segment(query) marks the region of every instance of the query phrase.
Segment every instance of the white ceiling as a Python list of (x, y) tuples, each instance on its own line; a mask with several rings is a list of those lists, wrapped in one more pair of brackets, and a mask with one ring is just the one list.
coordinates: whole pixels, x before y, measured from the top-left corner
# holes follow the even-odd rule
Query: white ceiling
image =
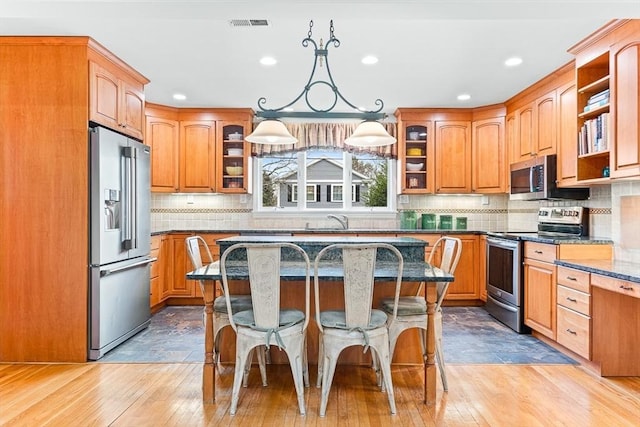
[[(0, 35), (89, 35), (151, 80), (146, 89), (147, 101), (168, 105), (196, 107), (257, 107), (257, 98), (266, 97), (265, 108), (277, 108), (292, 101), (302, 90), (309, 77), (314, 57), (312, 47), (302, 47), (310, 19), (314, 20), (313, 39), (329, 38), (329, 22), (332, 18), (340, 47), (330, 46), (328, 56), (333, 77), (341, 93), (354, 105), (374, 110), (377, 97), (384, 101), (384, 111), (391, 114), (399, 107), (472, 107), (502, 102), (571, 60), (566, 50), (613, 18), (640, 18), (640, 1), (502, 0), (402, 0), (390, 1), (368, 0), (182, 0), (135, 1), (131, 0), (20, 0), (0, 0)], [(269, 27), (231, 27), (230, 19), (267, 19)], [(503, 61), (513, 55), (521, 56), (525, 62), (517, 68), (505, 68)], [(275, 56), (279, 64), (268, 68), (257, 62), (264, 55)], [(378, 55), (379, 63), (373, 66), (365, 66), (359, 61), (366, 54)], [(317, 91), (312, 94), (316, 107), (326, 108), (324, 95)], [(188, 100), (179, 102), (171, 99), (174, 92), (184, 93)], [(456, 95), (467, 92), (473, 97), (467, 102), (457, 101)], [(338, 103), (334, 111), (349, 110), (345, 105)], [(296, 104), (296, 111), (307, 111), (305, 104)]]

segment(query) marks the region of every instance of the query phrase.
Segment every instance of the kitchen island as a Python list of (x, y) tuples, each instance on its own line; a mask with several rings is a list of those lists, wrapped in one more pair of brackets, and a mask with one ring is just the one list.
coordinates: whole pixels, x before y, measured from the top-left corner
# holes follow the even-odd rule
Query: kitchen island
[[(425, 296), (429, 315), (427, 325), (427, 353), (424, 363), (424, 401), (428, 404), (435, 403), (436, 378), (434, 317), (436, 298), (436, 282), (452, 282), (455, 277), (424, 262), (425, 241), (407, 237), (382, 237), (378, 238), (364, 237), (315, 236), (262, 236), (238, 236), (217, 240), (221, 253), (235, 243), (280, 242), (284, 241), (298, 244), (308, 251), (312, 260), (320, 249), (334, 243), (363, 243), (380, 242), (392, 244), (402, 253), (405, 260), (403, 275), (403, 290), (406, 282), (409, 292), (414, 291), (419, 283), (425, 283)], [(218, 261), (187, 273), (187, 279), (200, 281), (205, 305), (205, 359), (203, 369), (203, 400), (207, 403), (215, 402), (215, 370), (213, 356), (213, 302), (215, 298), (215, 283), (221, 280), (221, 276)], [(298, 302), (302, 306), (304, 291), (302, 284), (304, 279), (299, 266), (290, 265), (283, 272), (283, 293), (294, 302)], [(374, 302), (392, 293), (390, 284), (395, 280), (394, 274), (384, 267), (385, 262), (381, 260), (382, 268), (376, 268), (376, 294)], [(343, 273), (334, 260), (320, 269), (320, 277), (324, 286), (331, 286), (342, 280)], [(309, 360), (313, 361), (317, 360), (317, 329), (310, 324), (308, 335)], [(233, 279), (246, 280), (247, 272), (235, 267)], [(341, 295), (335, 293), (333, 301), (338, 301)], [(283, 265), (291, 264), (284, 261)]]

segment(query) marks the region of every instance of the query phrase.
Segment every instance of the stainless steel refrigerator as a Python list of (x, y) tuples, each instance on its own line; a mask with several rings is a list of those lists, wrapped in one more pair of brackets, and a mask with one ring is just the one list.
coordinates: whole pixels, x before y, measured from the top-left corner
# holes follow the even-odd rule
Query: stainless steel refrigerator
[(150, 228), (150, 148), (139, 142), (103, 127), (90, 127), (89, 137), (90, 149), (90, 190), (89, 331), (89, 360), (96, 360), (102, 357), (109, 351), (148, 326), (150, 321)]

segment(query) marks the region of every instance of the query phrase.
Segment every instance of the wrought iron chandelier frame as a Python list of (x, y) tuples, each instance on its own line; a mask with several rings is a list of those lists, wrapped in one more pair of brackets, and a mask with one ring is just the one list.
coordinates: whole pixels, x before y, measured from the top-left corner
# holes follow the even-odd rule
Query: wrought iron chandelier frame
[[(375, 110), (352, 112), (333, 112), (339, 99), (355, 110), (359, 110), (359, 108), (347, 100), (339, 90), (332, 76), (328, 59), (328, 48), (332, 45), (337, 49), (340, 45), (340, 40), (335, 38), (333, 20), (330, 21), (330, 36), (325, 47), (321, 38), (319, 44), (312, 38), (313, 20), (310, 20), (307, 37), (302, 40), (302, 47), (314, 46), (314, 64), (309, 79), (300, 94), (292, 101), (278, 108), (272, 109), (263, 108), (267, 101), (265, 97), (258, 98), (258, 109), (255, 116), (267, 119), (276, 119), (285, 117), (296, 118), (346, 118), (359, 119), (367, 121), (384, 119), (388, 116), (383, 112), (384, 104), (380, 98), (375, 100), (375, 105), (379, 107)], [(317, 85), (324, 85), (329, 87), (333, 93), (334, 99), (332, 104), (327, 108), (317, 108), (312, 105), (309, 98), (309, 92)], [(284, 110), (296, 104), (303, 96), (307, 107), (312, 111), (300, 112)], [(314, 80), (317, 67), (323, 67), (323, 61), (326, 65), (326, 70), (329, 81), (318, 79)]]

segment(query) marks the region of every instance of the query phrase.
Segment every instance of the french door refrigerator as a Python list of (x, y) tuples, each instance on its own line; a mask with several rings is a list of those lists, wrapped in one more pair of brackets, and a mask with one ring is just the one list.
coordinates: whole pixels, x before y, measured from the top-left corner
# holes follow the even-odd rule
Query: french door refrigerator
[(150, 256), (150, 148), (135, 140), (100, 126), (91, 126), (89, 132), (90, 154), (90, 192), (89, 329), (89, 360), (96, 360), (102, 357), (109, 351), (148, 326), (150, 321), (150, 264), (153, 260)]

